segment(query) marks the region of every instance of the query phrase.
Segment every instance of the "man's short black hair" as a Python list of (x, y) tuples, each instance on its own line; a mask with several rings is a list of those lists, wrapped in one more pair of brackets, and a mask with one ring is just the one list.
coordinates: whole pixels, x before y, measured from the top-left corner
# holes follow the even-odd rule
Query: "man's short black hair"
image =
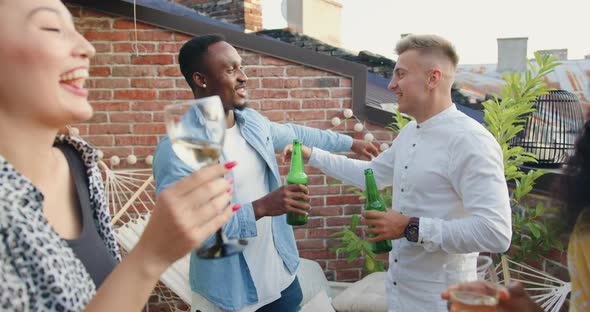
[(203, 61), (208, 51), (209, 46), (218, 42), (225, 41), (225, 39), (222, 35), (216, 34), (209, 34), (207, 35), (199, 36), (189, 40), (181, 47), (179, 54), (179, 61), (180, 69), (187, 82), (195, 94), (196, 86), (192, 77), (195, 72), (201, 72), (203, 69)]

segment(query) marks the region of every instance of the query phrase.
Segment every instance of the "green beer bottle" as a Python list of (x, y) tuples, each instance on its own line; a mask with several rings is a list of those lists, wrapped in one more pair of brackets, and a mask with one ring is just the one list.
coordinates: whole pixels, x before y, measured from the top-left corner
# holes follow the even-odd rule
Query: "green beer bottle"
[[(387, 208), (378, 190), (372, 169), (369, 168), (364, 171), (365, 176), (366, 190), (366, 201), (364, 206), (364, 210), (374, 210), (383, 212), (387, 212)], [(374, 253), (378, 254), (389, 253), (392, 249), (392, 245), (390, 240), (382, 240), (377, 242), (371, 243), (371, 248)], [(374, 237), (375, 235), (371, 233), (370, 237)]]
[[(298, 139), (293, 139), (293, 148), (291, 156), (291, 165), (290, 170), (286, 178), (287, 184), (301, 184), (307, 186), (308, 184), (308, 178), (304, 171), (303, 161), (302, 157), (301, 148), (301, 144)], [(287, 212), (287, 223), (290, 225), (302, 225), (306, 224), (308, 220), (308, 216)]]

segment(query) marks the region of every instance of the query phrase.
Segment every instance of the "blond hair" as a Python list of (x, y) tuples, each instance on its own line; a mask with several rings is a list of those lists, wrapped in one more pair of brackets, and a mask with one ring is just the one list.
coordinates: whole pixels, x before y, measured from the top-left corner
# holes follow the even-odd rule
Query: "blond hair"
[(453, 45), (451, 42), (437, 35), (407, 35), (398, 42), (395, 48), (396, 53), (399, 55), (409, 50), (417, 50), (422, 54), (431, 54), (443, 56), (449, 60), (456, 69), (459, 61), (459, 58)]

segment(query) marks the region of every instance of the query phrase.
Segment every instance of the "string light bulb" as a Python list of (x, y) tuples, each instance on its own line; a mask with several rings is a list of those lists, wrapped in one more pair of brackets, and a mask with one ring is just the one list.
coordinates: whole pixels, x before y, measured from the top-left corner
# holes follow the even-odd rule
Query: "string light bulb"
[(69, 135), (73, 137), (78, 137), (80, 133), (79, 129), (75, 127), (70, 127), (69, 130)]
[(146, 157), (145, 161), (147, 165), (152, 165), (153, 161), (153, 157), (154, 156), (150, 155)]
[(112, 166), (116, 166), (120, 164), (120, 158), (117, 156), (112, 156), (110, 159), (111, 164)]
[(359, 132), (363, 131), (364, 127), (361, 123), (356, 123), (354, 126), (354, 131)]
[(343, 112), (344, 117), (348, 119), (349, 117), (350, 119), (353, 115), (353, 111), (352, 110), (347, 108)]
[(133, 154), (129, 155), (126, 159), (128, 164), (133, 165), (137, 163), (137, 157), (134, 155)]
[(341, 119), (338, 117), (333, 117), (331, 120), (331, 124), (335, 127), (339, 126), (341, 123)]

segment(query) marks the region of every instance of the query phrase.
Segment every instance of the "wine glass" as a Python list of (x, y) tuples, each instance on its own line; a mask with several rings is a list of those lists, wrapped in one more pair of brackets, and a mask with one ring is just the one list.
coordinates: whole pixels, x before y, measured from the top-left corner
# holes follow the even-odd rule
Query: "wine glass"
[[(450, 303), (453, 307), (454, 311), (496, 311), (496, 307), (498, 302), (497, 280), (495, 270), (492, 259), (488, 256), (481, 255), (476, 258), (475, 271), (470, 267), (466, 266), (463, 262), (451, 262), (444, 265), (444, 269), (447, 286), (450, 286)], [(492, 283), (494, 287), (485, 287), (479, 284), (469, 283), (476, 281), (487, 281)]]
[[(225, 133), (226, 125), (225, 113), (220, 98), (216, 95), (167, 105), (164, 110), (164, 116), (167, 132), (174, 151), (178, 158), (194, 170), (219, 162)], [(197, 256), (206, 259), (212, 259), (230, 256), (240, 253), (244, 247), (234, 243), (229, 243), (220, 228), (216, 233), (214, 244), (197, 249)]]

